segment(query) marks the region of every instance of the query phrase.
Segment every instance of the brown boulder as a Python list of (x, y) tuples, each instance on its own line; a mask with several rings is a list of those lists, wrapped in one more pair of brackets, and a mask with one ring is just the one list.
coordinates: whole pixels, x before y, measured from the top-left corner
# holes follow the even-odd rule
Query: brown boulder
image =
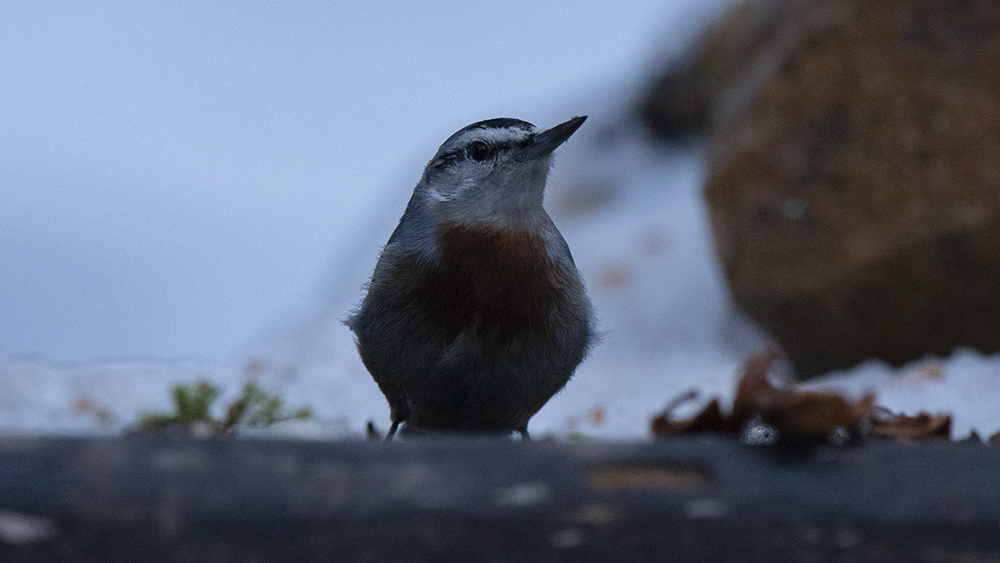
[(764, 4), (785, 6), (769, 24), (778, 26), (713, 107), (710, 147), (710, 176), (706, 191), (716, 243), (735, 300), (778, 340), (803, 378), (877, 357), (896, 365), (932, 353), (944, 355), (963, 345), (989, 353), (1000, 351), (1000, 4), (993, 0), (806, 0)]
[(703, 133), (712, 107), (725, 91), (731, 88), (735, 79), (765, 47), (774, 41), (774, 34), (781, 30), (783, 21), (792, 15), (795, 0), (762, 2), (744, 2), (733, 7), (718, 24), (715, 29), (701, 35), (694, 45), (682, 50), (653, 74), (649, 83), (637, 101), (637, 115), (650, 131), (662, 140), (678, 140)]

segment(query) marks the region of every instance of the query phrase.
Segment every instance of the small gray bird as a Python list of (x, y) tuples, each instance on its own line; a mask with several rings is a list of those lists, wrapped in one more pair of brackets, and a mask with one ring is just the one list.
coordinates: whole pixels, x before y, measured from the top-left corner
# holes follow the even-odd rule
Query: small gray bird
[(553, 152), (579, 128), (587, 117), (577, 117), (543, 132), (525, 121), (505, 117), (471, 124), (446, 139), (426, 167), (393, 234), (382, 251), (360, 308), (344, 323), (355, 333), (360, 357), (390, 404), (392, 425), (386, 438), (390, 439), (403, 421), (407, 428), (432, 431), (517, 432), (528, 439), (527, 421), (567, 382), (595, 339), (593, 311), (567, 244), (543, 208), (543, 196)]

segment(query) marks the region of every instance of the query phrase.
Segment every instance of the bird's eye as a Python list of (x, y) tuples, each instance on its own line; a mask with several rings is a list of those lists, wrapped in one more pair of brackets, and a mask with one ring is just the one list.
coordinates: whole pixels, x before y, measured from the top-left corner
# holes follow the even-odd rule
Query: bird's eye
[(493, 151), (489, 144), (483, 141), (476, 141), (467, 146), (467, 154), (473, 161), (481, 162), (491, 158)]

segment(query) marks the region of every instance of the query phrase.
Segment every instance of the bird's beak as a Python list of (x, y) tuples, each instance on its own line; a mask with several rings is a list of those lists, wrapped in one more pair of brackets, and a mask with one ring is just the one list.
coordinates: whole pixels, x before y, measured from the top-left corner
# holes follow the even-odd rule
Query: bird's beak
[(587, 117), (585, 116), (579, 116), (571, 119), (563, 123), (537, 134), (532, 143), (521, 151), (516, 158), (520, 161), (525, 161), (542, 158), (549, 155), (558, 147), (562, 144), (583, 124)]

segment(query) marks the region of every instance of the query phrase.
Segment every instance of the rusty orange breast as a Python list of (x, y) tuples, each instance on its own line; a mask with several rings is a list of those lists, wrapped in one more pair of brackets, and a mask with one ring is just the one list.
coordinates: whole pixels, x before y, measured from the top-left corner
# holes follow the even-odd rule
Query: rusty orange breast
[(559, 295), (553, 274), (555, 266), (549, 258), (543, 237), (527, 232), (515, 232), (486, 227), (474, 227), (446, 224), (438, 232), (439, 263), (425, 279), (422, 288), (414, 288), (431, 311), (430, 315), (451, 337), (469, 329), (481, 336), (491, 335), (504, 339), (527, 333), (545, 333), (550, 327), (550, 312)]

